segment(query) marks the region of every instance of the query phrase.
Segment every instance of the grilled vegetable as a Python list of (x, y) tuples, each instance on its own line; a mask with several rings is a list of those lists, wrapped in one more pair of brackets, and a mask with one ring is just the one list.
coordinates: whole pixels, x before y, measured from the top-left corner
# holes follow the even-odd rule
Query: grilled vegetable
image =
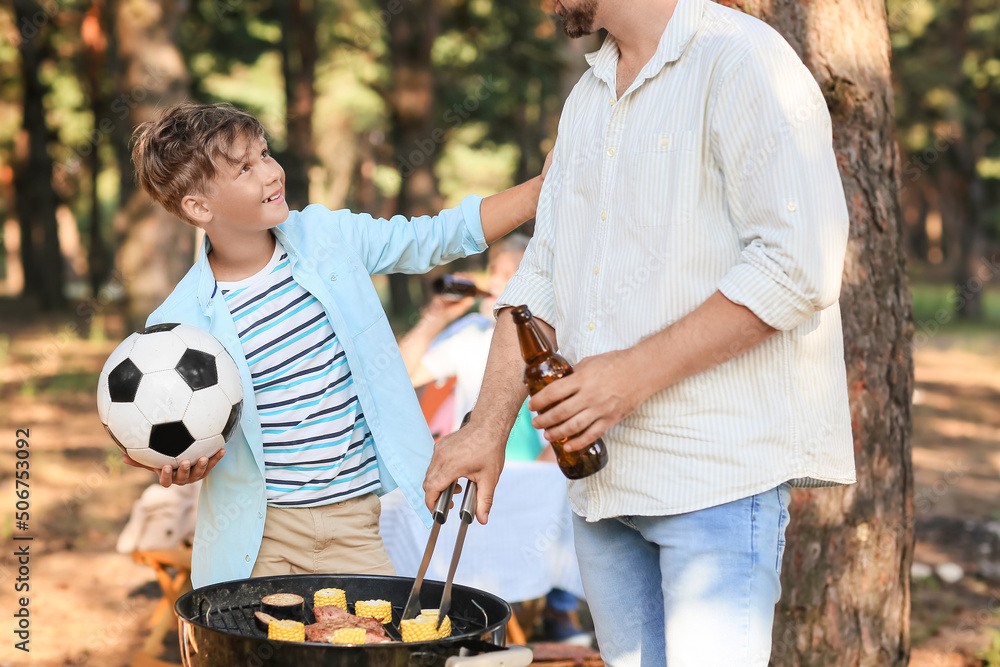
[(258, 628), (265, 632), (267, 632), (269, 625), (272, 621), (279, 620), (272, 616), (263, 612), (257, 611), (254, 614), (256, 624)]
[(329, 641), (333, 644), (362, 644), (366, 643), (366, 638), (367, 634), (364, 628), (342, 628), (335, 631)]
[(426, 641), (445, 638), (451, 635), (451, 625), (450, 618), (446, 616), (439, 629), (435, 627), (437, 622), (438, 610), (422, 610), (421, 615), (416, 618), (401, 621), (400, 628), (403, 642)]
[(287, 620), (304, 621), (304, 599), (298, 595), (287, 593), (276, 593), (264, 597), (261, 601), (261, 611), (280, 620)]
[(314, 607), (329, 606), (336, 606), (345, 610), (347, 609), (346, 596), (344, 589), (332, 588), (317, 590), (314, 594)]
[(367, 617), (379, 619), (384, 624), (392, 622), (392, 607), (390, 601), (377, 599), (377, 600), (356, 601), (355, 606), (355, 615), (361, 617)]
[(430, 641), (438, 638), (438, 634), (434, 626), (434, 622), (426, 618), (416, 617), (418, 618), (402, 620), (400, 624), (401, 635), (404, 642)]
[[(437, 638), (445, 638), (450, 636), (452, 632), (450, 617), (446, 616), (437, 631), (438, 635)], [(427, 618), (436, 626), (439, 614), (439, 610), (435, 609), (422, 609), (419, 618)]]
[(305, 635), (304, 624), (300, 622), (291, 620), (275, 620), (268, 624), (268, 639), (272, 639), (286, 641), (305, 641)]

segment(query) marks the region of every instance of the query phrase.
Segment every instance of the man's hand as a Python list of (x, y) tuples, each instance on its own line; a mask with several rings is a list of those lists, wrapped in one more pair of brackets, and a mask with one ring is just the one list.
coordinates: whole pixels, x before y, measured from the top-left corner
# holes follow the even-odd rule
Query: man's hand
[(473, 419), (470, 423), (437, 442), (423, 485), (426, 506), (432, 510), (439, 496), (452, 482), (464, 477), (478, 484), (478, 499), (476, 515), (481, 524), (486, 524), (493, 500), (495, 488), (503, 467), (506, 437), (497, 430), (484, 427)]
[(576, 365), (572, 374), (555, 381), (530, 399), (528, 408), (539, 413), (531, 422), (535, 428), (544, 429), (545, 438), (551, 442), (569, 438), (562, 448), (568, 451), (583, 449), (632, 412), (651, 395), (648, 386), (636, 380), (641, 374), (634, 361), (636, 355), (629, 350), (610, 352), (586, 358)]
[(182, 461), (176, 470), (169, 466), (165, 466), (161, 469), (146, 466), (136, 461), (126, 454), (122, 455), (124, 463), (133, 467), (141, 468), (152, 471), (158, 475), (160, 485), (167, 489), (171, 484), (182, 485), (193, 483), (205, 478), (210, 471), (216, 466), (226, 452), (222, 449), (210, 458), (202, 456), (194, 465), (188, 460)]

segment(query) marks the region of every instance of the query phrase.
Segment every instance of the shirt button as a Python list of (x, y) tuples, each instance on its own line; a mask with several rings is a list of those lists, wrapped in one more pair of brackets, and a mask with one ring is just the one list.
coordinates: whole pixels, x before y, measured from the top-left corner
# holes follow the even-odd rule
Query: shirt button
[(614, 157), (616, 153), (615, 149), (613, 148), (607, 148), (607, 153), (609, 157)]
[(610, 97), (609, 100), (609, 105), (614, 106), (614, 105), (616, 101), (614, 97)]
[(598, 275), (600, 271), (600, 267), (595, 265), (593, 270), (595, 275)]
[(795, 212), (797, 210), (797, 206), (795, 202), (789, 202), (787, 205), (787, 210), (791, 212)]
[(661, 146), (666, 147), (668, 147), (670, 143), (670, 138), (667, 136), (661, 138)]
[(600, 216), (602, 221), (606, 221), (608, 217), (608, 215), (606, 211), (602, 211)]
[(330, 275), (330, 280), (332, 281), (336, 281), (338, 277), (336, 273), (334, 273)]
[(249, 562), (250, 560), (250, 556), (248, 553), (245, 557), (246, 562)]
[(262, 512), (258, 512), (258, 517), (259, 519), (263, 519), (263, 514)]
[(587, 324), (587, 328), (592, 331), (596, 328), (596, 326), (595, 322), (592, 321)]

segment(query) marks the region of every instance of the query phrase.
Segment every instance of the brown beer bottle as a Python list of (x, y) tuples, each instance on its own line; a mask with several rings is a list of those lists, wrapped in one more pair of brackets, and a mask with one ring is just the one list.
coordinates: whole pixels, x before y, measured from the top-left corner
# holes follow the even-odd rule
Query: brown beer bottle
[(475, 283), (470, 280), (451, 274), (439, 277), (432, 282), (432, 289), (435, 294), (443, 294), (451, 297), (455, 297), (457, 301), (465, 297), (470, 297), (483, 298), (493, 296), (488, 292), (478, 288)]
[[(517, 329), (521, 353), (526, 365), (523, 378), (530, 395), (534, 395), (550, 383), (573, 372), (571, 365), (560, 355), (555, 352), (552, 345), (537, 323), (526, 305), (512, 309), (512, 316)], [(558, 464), (566, 477), (570, 479), (580, 479), (593, 474), (602, 469), (608, 462), (607, 446), (599, 438), (582, 450), (567, 452), (562, 447), (566, 439), (550, 443), (554, 449)]]

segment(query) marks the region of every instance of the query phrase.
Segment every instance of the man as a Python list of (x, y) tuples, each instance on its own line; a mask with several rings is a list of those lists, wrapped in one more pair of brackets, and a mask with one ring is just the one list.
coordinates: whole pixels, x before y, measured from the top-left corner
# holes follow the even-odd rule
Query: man
[(565, 104), (552, 166), (540, 197), (534, 235), (520, 268), (497, 303), (498, 320), (481, 394), (468, 427), (438, 443), (423, 486), (429, 503), (457, 476), (479, 482), (478, 519), (485, 523), (502, 462), (503, 442), (525, 393), (510, 307), (526, 302), (577, 371), (534, 395), (529, 405), (547, 438), (576, 450), (603, 436), (611, 460), (603, 471), (569, 485), (578, 557), (603, 656), (609, 665), (767, 665), (791, 486), (824, 486), (855, 481), (838, 298), (849, 224), (832, 144), (830, 118), (818, 86), (788, 44), (766, 24), (706, 0), (561, 0), (555, 5), (571, 37), (606, 28), (609, 36)]

